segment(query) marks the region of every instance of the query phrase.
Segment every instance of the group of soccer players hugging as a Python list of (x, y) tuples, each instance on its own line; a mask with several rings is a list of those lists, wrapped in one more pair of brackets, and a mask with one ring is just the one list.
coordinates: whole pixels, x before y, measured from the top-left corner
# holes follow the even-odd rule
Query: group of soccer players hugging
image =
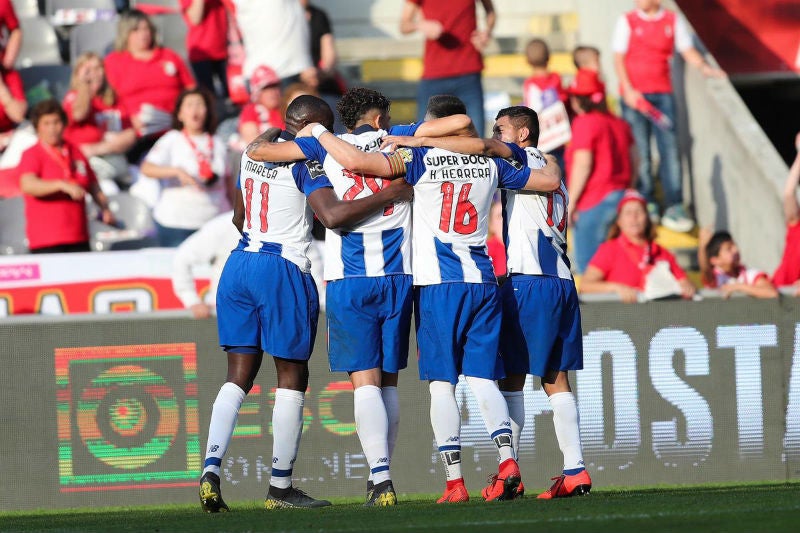
[[(389, 127), (389, 100), (377, 91), (354, 87), (336, 105), (348, 134), (332, 135), (334, 113), (324, 101), (311, 95), (296, 98), (286, 110), (286, 131), (267, 130), (243, 154), (233, 221), (243, 236), (225, 264), (216, 296), (220, 345), (228, 355), (227, 376), (213, 405), (199, 496), (205, 512), (229, 511), (220, 490), (220, 466), (232, 436), (240, 406), (259, 370), (264, 352), (272, 356), (278, 374), (273, 415), (273, 461), (265, 508), (320, 507), (331, 505), (292, 486), (292, 471), (302, 431), (304, 397), (320, 309), (307, 255), (314, 213), (326, 227), (324, 270), (330, 370), (348, 372), (354, 389), (354, 414), (358, 437), (370, 468), (366, 506), (386, 506), (398, 503), (389, 468), (399, 429), (398, 372), (407, 366), (412, 309), (415, 317), (420, 379), (429, 382), (431, 423), (446, 475), (446, 489), (436, 503), (458, 503), (470, 499), (461, 472), (460, 414), (454, 390), (461, 374), (478, 402), (488, 434), (497, 447), (500, 468), (480, 494), (487, 501), (512, 500), (525, 494), (517, 457), (525, 416), (523, 388), (527, 374), (539, 376), (552, 408), (555, 431), (565, 465), (552, 487), (537, 497), (549, 499), (589, 493), (591, 480), (583, 462), (576, 403), (566, 372), (583, 368), (579, 302), (566, 255), (567, 192), (555, 159), (538, 151), (538, 116), (522, 105), (500, 110), (492, 139), (479, 138), (460, 99), (447, 95), (431, 97), (423, 123)], [(496, 189), (501, 188), (509, 275), (498, 285), (486, 247), (489, 213)]]

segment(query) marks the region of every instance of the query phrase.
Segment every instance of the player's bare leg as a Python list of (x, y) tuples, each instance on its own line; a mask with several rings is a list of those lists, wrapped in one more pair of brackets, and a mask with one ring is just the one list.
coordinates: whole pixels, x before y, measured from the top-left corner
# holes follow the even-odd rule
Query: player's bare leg
[(212, 410), (207, 449), (203, 473), (200, 482), (200, 493), (201, 507), (207, 512), (224, 512), (229, 510), (222, 498), (220, 486), (220, 467), (233, 433), (241, 404), (245, 396), (251, 389), (264, 355), (260, 353), (243, 353), (227, 352), (228, 367), (226, 381), (220, 389)]
[(553, 412), (554, 427), (559, 446), (564, 456), (564, 465), (562, 475), (553, 478), (555, 482), (552, 487), (537, 497), (541, 499), (548, 499), (588, 494), (591, 489), (591, 479), (585, 468), (582, 451), (579, 428), (579, 418), (576, 401), (570, 386), (567, 372), (561, 371), (552, 371), (542, 378), (542, 386), (549, 399)]
[[(390, 474), (390, 459), (388, 439), (389, 429), (389, 420), (381, 389), (384, 374), (379, 367), (365, 370), (350, 372), (350, 378), (354, 388), (354, 412), (357, 432), (366, 458), (370, 468), (366, 506), (382, 506), (395, 505), (397, 501)], [(396, 373), (394, 383), (396, 387)]]
[(276, 390), (272, 421), (273, 431), (273, 456), (269, 490), (265, 503), (265, 509), (290, 508), (310, 508), (327, 506), (331, 503), (326, 500), (317, 500), (292, 486), (292, 469), (296, 458), (302, 432), (304, 399), (309, 377), (307, 362), (273, 357), (278, 377), (278, 386)]

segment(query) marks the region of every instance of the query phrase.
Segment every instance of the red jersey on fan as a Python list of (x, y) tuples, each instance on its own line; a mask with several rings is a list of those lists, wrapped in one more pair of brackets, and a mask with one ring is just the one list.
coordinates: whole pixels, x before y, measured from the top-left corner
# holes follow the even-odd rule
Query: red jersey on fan
[(568, 97), (567, 92), (563, 89), (561, 76), (555, 72), (550, 72), (542, 76), (529, 76), (523, 83), (523, 104), (537, 111), (541, 111), (541, 109), (536, 109), (533, 105), (533, 99), (529, 95), (537, 90), (541, 93), (549, 91), (554, 91), (557, 95), (559, 100), (566, 104)]
[(775, 272), (772, 280), (775, 286), (783, 286), (790, 285), (800, 280), (800, 221), (792, 225), (787, 225), (784, 253), (780, 264)]
[(671, 253), (654, 242), (641, 246), (632, 242), (622, 234), (616, 238), (602, 243), (588, 264), (602, 271), (604, 281), (619, 283), (642, 290), (644, 289), (645, 275), (654, 264), (660, 261), (668, 261), (671, 273), (678, 280), (686, 279), (686, 274), (680, 267)]
[(115, 51), (108, 54), (104, 62), (107, 80), (117, 94), (119, 105), (125, 114), (132, 116), (138, 114), (143, 104), (148, 103), (168, 113), (172, 112), (179, 95), (184, 89), (195, 87), (196, 83), (186, 64), (176, 52), (166, 48), (156, 48), (149, 60), (137, 60), (128, 51)]
[(227, 59), (227, 49), (228, 15), (222, 0), (204, 0), (203, 17), (199, 24), (195, 25), (191, 24), (186, 13), (193, 0), (180, 0), (180, 5), (187, 28), (186, 44), (189, 62), (210, 61), (217, 61)]
[(627, 189), (631, 184), (630, 148), (634, 142), (630, 126), (622, 119), (606, 112), (592, 111), (591, 112), (576, 116), (572, 124), (572, 140), (566, 150), (565, 159), (567, 166), (567, 176), (571, 175), (571, 164), (576, 150), (589, 150), (593, 157), (592, 169), (583, 192), (577, 201), (576, 209), (582, 211), (595, 207), (609, 192)]
[(90, 102), (90, 109), (85, 119), (79, 122), (75, 121), (73, 117), (73, 105), (77, 96), (77, 91), (71, 90), (65, 95), (62, 105), (68, 117), (68, 122), (64, 130), (64, 138), (76, 146), (101, 142), (106, 132), (117, 132), (130, 126), (129, 121), (123, 117), (121, 111), (115, 106), (106, 104), (100, 96), (94, 96)]
[[(21, 77), (17, 71), (13, 70), (7, 71), (0, 67), (0, 75), (4, 84), (5, 84), (13, 98), (17, 100), (25, 101), (25, 94)], [(6, 114), (4, 106), (0, 105), (0, 132), (8, 131), (16, 127), (16, 123), (11, 120)]]
[(11, 0), (0, 0), (0, 62), (4, 59), (6, 46), (7, 46), (10, 33), (19, 27), (19, 22), (13, 7)]
[(422, 79), (432, 79), (459, 76), (481, 72), (483, 68), (482, 54), (471, 44), (471, 34), (477, 27), (475, 0), (409, 0), (420, 7), (424, 19), (437, 20), (444, 28), (439, 40), (425, 40)]
[(259, 131), (264, 131), (271, 127), (275, 127), (283, 129), (285, 125), (280, 109), (268, 109), (257, 103), (250, 103), (244, 106), (240, 114), (239, 123), (254, 122), (259, 125)]
[[(61, 192), (41, 197), (24, 195), (26, 227), (30, 250), (59, 245), (87, 242), (89, 237), (85, 206), (85, 200), (73, 200), (66, 193)], [(68, 162), (68, 168), (48, 151), (57, 149), (44, 147), (40, 141), (23, 153), (18, 167), (19, 177), (30, 172), (45, 181), (66, 180), (75, 182), (88, 191), (91, 184), (97, 183), (95, 175), (86, 159), (78, 148), (64, 141), (62, 154)]]

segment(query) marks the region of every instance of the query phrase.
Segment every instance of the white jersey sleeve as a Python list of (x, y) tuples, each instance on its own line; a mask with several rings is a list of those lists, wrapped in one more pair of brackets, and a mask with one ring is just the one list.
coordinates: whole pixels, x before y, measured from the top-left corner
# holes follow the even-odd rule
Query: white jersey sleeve
[[(509, 190), (504, 190), (502, 196), (504, 228), (504, 241), (506, 245), (508, 274), (543, 275), (571, 279), (570, 265), (566, 253), (567, 247), (568, 195), (566, 187), (563, 182), (557, 190), (547, 193), (519, 193)], [(540, 169), (546, 165), (546, 160), (538, 149), (531, 147), (524, 149), (527, 168)]]

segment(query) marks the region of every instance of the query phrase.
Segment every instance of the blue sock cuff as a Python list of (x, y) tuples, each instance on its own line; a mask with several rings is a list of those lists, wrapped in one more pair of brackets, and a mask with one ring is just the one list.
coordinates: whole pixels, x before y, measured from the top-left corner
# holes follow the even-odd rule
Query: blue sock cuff
[(586, 469), (583, 467), (578, 467), (580, 468), (568, 469), (563, 470), (563, 474), (566, 475), (574, 475), (579, 474), (579, 473), (584, 471)]

